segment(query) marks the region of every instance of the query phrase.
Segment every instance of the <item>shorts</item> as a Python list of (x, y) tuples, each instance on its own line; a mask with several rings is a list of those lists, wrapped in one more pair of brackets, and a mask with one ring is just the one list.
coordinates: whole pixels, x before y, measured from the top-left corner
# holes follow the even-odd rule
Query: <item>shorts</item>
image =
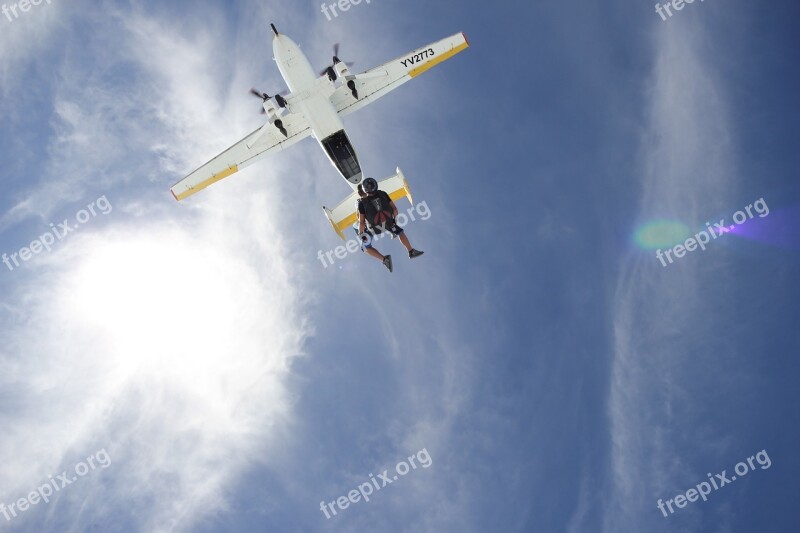
[[(370, 236), (367, 240), (361, 240), (361, 250), (364, 251), (373, 248), (372, 241), (379, 235), (384, 232), (376, 234), (372, 229), (368, 228), (364, 232)], [(390, 227), (385, 230), (394, 236), (399, 236), (404, 232), (403, 228), (395, 223)], [(358, 234), (358, 229), (354, 227), (354, 231)]]

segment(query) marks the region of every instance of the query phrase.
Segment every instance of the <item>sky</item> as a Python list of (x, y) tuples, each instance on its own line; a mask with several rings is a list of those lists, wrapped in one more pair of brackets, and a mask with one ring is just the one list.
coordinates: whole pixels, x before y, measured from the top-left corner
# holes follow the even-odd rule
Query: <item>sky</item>
[[(44, 0), (0, 19), (0, 255), (0, 360), (0, 531), (241, 532), (269, 531), (506, 532), (792, 532), (800, 530), (796, 483), (798, 430), (800, 213), (797, 36), (793, 22), (800, 13), (794, 2), (695, 1), (662, 17), (650, 2), (538, 2), (365, 1), (328, 19), (317, 2), (200, 0), (196, 2)], [(330, 64), (333, 42), (357, 73), (463, 30), (471, 47), (343, 121), (367, 176), (389, 177), (399, 165), (409, 180), (418, 216), (405, 227), (413, 245), (426, 253), (411, 263), (397, 241), (381, 240), (376, 247), (394, 256), (394, 273), (359, 252), (324, 267), (317, 255), (341, 244), (319, 208), (337, 203), (351, 192), (313, 140), (305, 140), (177, 204), (168, 190), (177, 180), (264, 123), (251, 87), (273, 94), (286, 88), (272, 59), (270, 23), (297, 42), (315, 67)]]

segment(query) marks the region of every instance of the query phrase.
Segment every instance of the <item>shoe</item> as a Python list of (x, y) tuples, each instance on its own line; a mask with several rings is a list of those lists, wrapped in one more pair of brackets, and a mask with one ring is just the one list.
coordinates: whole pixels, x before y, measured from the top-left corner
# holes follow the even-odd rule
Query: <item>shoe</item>
[(384, 257), (383, 264), (390, 272), (393, 272), (393, 266), (392, 262), (391, 255), (388, 255)]
[(413, 259), (414, 258), (418, 257), (424, 254), (424, 253), (425, 252), (414, 249), (413, 248), (410, 252), (409, 250), (409, 258)]

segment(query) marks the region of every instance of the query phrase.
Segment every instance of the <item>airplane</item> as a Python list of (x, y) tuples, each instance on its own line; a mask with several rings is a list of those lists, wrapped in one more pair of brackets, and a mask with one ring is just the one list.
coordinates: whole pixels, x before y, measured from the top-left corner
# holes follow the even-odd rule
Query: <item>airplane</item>
[[(274, 59), (290, 93), (286, 96), (275, 93), (274, 97), (251, 88), (251, 93), (259, 97), (268, 120), (265, 124), (172, 186), (171, 191), (176, 200), (180, 201), (256, 162), (270, 154), (285, 149), (310, 135), (315, 138), (335, 168), (354, 191), (334, 209), (323, 208), (324, 213), (340, 238), (344, 239), (343, 229), (355, 222), (356, 189), (363, 179), (363, 173), (355, 150), (344, 128), (343, 117), (366, 106), (400, 86), (469, 47), (469, 42), (462, 32), (410, 52), (359, 74), (351, 74), (347, 64), (338, 58), (338, 45), (334, 46), (333, 63), (318, 75), (297, 44), (270, 24), (273, 34)], [(379, 187), (390, 194), (393, 200), (405, 197), (413, 203), (408, 184), (401, 170), (397, 168), (396, 174), (380, 182)]]

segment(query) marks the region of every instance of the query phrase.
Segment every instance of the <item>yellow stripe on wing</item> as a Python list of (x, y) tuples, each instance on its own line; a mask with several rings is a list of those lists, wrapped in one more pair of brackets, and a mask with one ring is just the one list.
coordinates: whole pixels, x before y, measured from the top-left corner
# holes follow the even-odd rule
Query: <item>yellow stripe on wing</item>
[(402, 188), (390, 193), (389, 194), (389, 195), (392, 201), (395, 201), (402, 198), (406, 197), (406, 190)]
[(238, 165), (234, 165), (217, 174), (213, 175), (206, 180), (193, 187), (191, 187), (181, 194), (174, 196), (178, 201), (182, 200), (191, 195), (235, 173), (239, 170)]
[(416, 68), (409, 71), (409, 75), (413, 78), (423, 73), (431, 68), (448, 59), (469, 47), (469, 43), (465, 41), (465, 42), (442, 54), (434, 58), (430, 61)]
[(349, 215), (340, 222), (336, 224), (336, 230), (340, 231), (355, 223), (358, 219), (357, 214), (355, 211)]

